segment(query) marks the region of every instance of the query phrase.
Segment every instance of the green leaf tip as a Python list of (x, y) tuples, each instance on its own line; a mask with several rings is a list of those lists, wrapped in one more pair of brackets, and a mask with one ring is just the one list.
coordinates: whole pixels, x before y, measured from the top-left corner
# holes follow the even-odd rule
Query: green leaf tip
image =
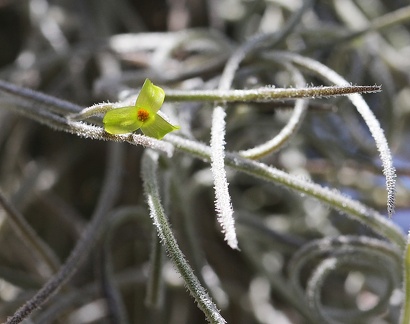
[(103, 118), (104, 128), (105, 131), (110, 134), (121, 134), (130, 133), (140, 129), (147, 136), (152, 137), (157, 139), (161, 139), (168, 133), (179, 129), (179, 126), (172, 125), (159, 111), (164, 101), (165, 93), (163, 89), (155, 85), (148, 79), (146, 79), (139, 94), (134, 106), (129, 106), (113, 109), (107, 112)]

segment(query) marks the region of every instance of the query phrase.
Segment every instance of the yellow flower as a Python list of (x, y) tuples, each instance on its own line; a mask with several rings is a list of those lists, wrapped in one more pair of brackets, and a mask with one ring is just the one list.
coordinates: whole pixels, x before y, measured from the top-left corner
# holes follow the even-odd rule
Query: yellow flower
[(155, 85), (148, 79), (146, 79), (136, 101), (134, 106), (129, 106), (113, 109), (107, 112), (103, 118), (104, 128), (107, 133), (114, 134), (123, 134), (133, 132), (140, 128), (144, 134), (151, 137), (159, 139), (163, 138), (169, 132), (179, 129), (181, 127), (170, 124), (163, 116), (158, 113), (164, 101), (165, 93), (163, 89)]

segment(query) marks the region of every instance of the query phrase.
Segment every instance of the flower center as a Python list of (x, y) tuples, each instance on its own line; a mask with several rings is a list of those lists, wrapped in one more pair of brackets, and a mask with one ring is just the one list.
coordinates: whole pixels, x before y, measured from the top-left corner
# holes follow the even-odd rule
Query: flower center
[(142, 108), (140, 108), (137, 113), (137, 117), (139, 121), (144, 122), (149, 118), (150, 114), (148, 111)]

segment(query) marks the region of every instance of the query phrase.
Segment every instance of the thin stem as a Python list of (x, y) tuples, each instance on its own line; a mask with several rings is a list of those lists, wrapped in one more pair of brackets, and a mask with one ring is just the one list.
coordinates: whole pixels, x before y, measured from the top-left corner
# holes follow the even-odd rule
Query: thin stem
[(113, 242), (112, 242), (115, 231), (126, 222), (134, 221), (140, 223), (146, 223), (150, 225), (146, 217), (146, 209), (139, 206), (125, 206), (113, 211), (107, 218), (110, 222), (106, 227), (106, 231), (103, 240), (103, 256), (104, 260), (103, 267), (103, 281), (104, 295), (107, 300), (107, 302), (111, 317), (113, 323), (127, 324), (129, 321), (124, 303), (121, 297), (121, 293), (119, 288), (118, 283), (115, 279), (116, 274), (114, 274), (111, 247)]
[(32, 100), (39, 104), (47, 105), (51, 108), (54, 108), (56, 112), (67, 113), (76, 113), (83, 108), (68, 101), (60, 99), (31, 89), (18, 86), (17, 85), (0, 80), (0, 90), (16, 96), (22, 98)]
[[(249, 174), (266, 181), (285, 186), (285, 187), (313, 197), (335, 209), (339, 210), (371, 228), (376, 232), (390, 240), (404, 250), (406, 243), (403, 234), (399, 228), (376, 211), (361, 203), (343, 195), (337, 191), (326, 188), (314, 183), (309, 182), (265, 164), (243, 158), (236, 154), (232, 153), (227, 153), (225, 157), (225, 164), (237, 170)], [(176, 135), (168, 134), (165, 140), (173, 144), (179, 150), (206, 161), (210, 161), (210, 147), (204, 144), (182, 138)]]
[(226, 90), (230, 88), (233, 82), (235, 74), (240, 64), (246, 57), (248, 55), (264, 47), (274, 48), (281, 41), (298, 25), (304, 13), (313, 5), (314, 1), (312, 0), (305, 0), (302, 5), (290, 18), (279, 32), (275, 33), (262, 34), (254, 36), (248, 41), (239, 47), (231, 57), (226, 64), (220, 80), (219, 87), (220, 90)]
[[(100, 298), (100, 282), (92, 282), (78, 289), (67, 292), (58, 296), (53, 300), (53, 304), (39, 314), (36, 318), (36, 323), (54, 323), (58, 322), (58, 318), (63, 313), (68, 312), (80, 304), (84, 305), (94, 300)], [(115, 275), (114, 284), (122, 290), (130, 289), (130, 287), (143, 287), (146, 283), (147, 278), (143, 269), (139, 268), (131, 268)]]
[[(2, 100), (3, 104), (2, 107), (15, 111), (40, 123), (57, 130), (67, 132), (81, 137), (99, 140), (119, 142), (126, 142), (132, 145), (148, 147), (165, 152), (170, 157), (173, 153), (173, 147), (169, 143), (146, 136), (132, 133), (121, 135), (112, 135), (105, 132), (103, 128), (81, 122), (67, 120), (66, 118), (44, 109), (39, 109), (33, 106), (33, 104), (25, 101), (9, 102)], [(64, 107), (59, 108), (64, 109)]]
[(402, 24), (406, 22), (410, 21), (410, 6), (406, 6), (398, 9), (394, 11), (389, 12), (386, 14), (376, 18), (373, 20), (371, 22), (368, 29), (373, 31), (385, 29), (393, 26)]
[(265, 87), (256, 89), (242, 90), (191, 90), (187, 91), (181, 90), (173, 90), (167, 89), (166, 94), (165, 101), (172, 102), (195, 101), (206, 101), (223, 102), (227, 103), (232, 102), (267, 102), (275, 100), (279, 100), (305, 98), (317, 98), (334, 96), (347, 95), (354, 93), (372, 93), (381, 91), (381, 86), (376, 85), (370, 86), (359, 86), (346, 85), (342, 86), (327, 86), (296, 88), (279, 88)]
[[(377, 147), (383, 167), (383, 173), (386, 179), (387, 197), (387, 208), (388, 216), (391, 217), (394, 213), (396, 189), (396, 175), (392, 157), (386, 138), (379, 122), (370, 108), (364, 100), (362, 96), (356, 93), (357, 94), (350, 94), (348, 97), (359, 113), (367, 125)], [(274, 52), (273, 57), (282, 60), (290, 61), (312, 72), (326, 80), (341, 86), (347, 85), (348, 83), (344, 78), (331, 69), (317, 61), (312, 59), (288, 52)]]
[[(384, 313), (388, 307), (391, 294), (397, 283), (397, 267), (391, 267), (389, 263), (392, 259), (386, 258), (381, 254), (376, 252), (362, 254), (361, 251), (353, 251), (350, 253), (337, 254), (337, 257), (334, 256), (326, 258), (317, 265), (307, 283), (306, 294), (310, 308), (319, 318), (319, 322), (324, 323), (339, 323), (343, 322), (354, 323), (362, 323), (369, 319)], [(384, 291), (380, 293), (379, 299), (376, 305), (369, 309), (365, 310), (351, 310), (341, 309), (342, 315), (334, 309), (329, 311), (322, 303), (322, 290), (327, 278), (332, 274), (343, 268), (351, 270), (355, 268), (360, 271), (365, 272), (370, 272), (372, 276), (376, 276), (384, 280), (386, 287)], [(378, 266), (374, 267), (377, 262)]]
[[(305, 296), (304, 289), (300, 280), (304, 276), (306, 267), (313, 268), (317, 268), (313, 263), (318, 263), (322, 260), (336, 255), (339, 262), (344, 256), (352, 258), (351, 265), (354, 267), (356, 263), (357, 266), (366, 264), (369, 272), (369, 264), (372, 268), (374, 263), (387, 264), (389, 269), (386, 273), (390, 274), (385, 278), (389, 283), (390, 288), (386, 289), (377, 306), (373, 311), (384, 309), (390, 298), (391, 290), (394, 289), (397, 283), (395, 279), (400, 271), (401, 263), (401, 252), (396, 246), (384, 241), (378, 239), (362, 236), (340, 236), (336, 237), (327, 237), (309, 242), (299, 249), (293, 256), (288, 266), (289, 272), (289, 280), (296, 294), (300, 296)], [(312, 287), (316, 293), (310, 296), (310, 301), (320, 296), (320, 290), (316, 290)], [(367, 312), (355, 311), (356, 315), (365, 315)], [(318, 315), (322, 312), (319, 307)], [(346, 318), (347, 313), (343, 314)]]
[(82, 237), (72, 251), (65, 263), (60, 269), (57, 274), (53, 277), (28, 301), (22, 307), (18, 309), (14, 315), (8, 318), (6, 324), (16, 324), (20, 323), (30, 315), (34, 311), (39, 308), (65, 284), (74, 274), (78, 268), (91, 251), (96, 241), (99, 237), (102, 229), (105, 225), (106, 217), (115, 200), (119, 188), (121, 169), (122, 171), (123, 147), (117, 144), (111, 144), (108, 156), (108, 161), (105, 179), (99, 199), (91, 221), (85, 230)]
[(150, 268), (149, 277), (147, 285), (147, 289), (145, 301), (145, 305), (150, 308), (157, 309), (159, 310), (163, 300), (163, 282), (162, 275), (164, 252), (163, 247), (157, 235), (156, 231), (153, 231), (152, 236), (151, 250), (150, 261)]
[(37, 255), (39, 256), (41, 261), (46, 265), (49, 270), (51, 274), (57, 272), (58, 268), (59, 270), (60, 263), (57, 257), (54, 253), (49, 247), (36, 233), (33, 229), (27, 222), (21, 213), (6, 199), (0, 190), (0, 204), (9, 216), (9, 220), (12, 225), (27, 247)]
[[(369, 93), (381, 91), (381, 87), (376, 85), (374, 86), (351, 86), (313, 87), (304, 87), (304, 83), (298, 82), (298, 88), (281, 88), (265, 87), (248, 90), (177, 90), (167, 89), (166, 94), (165, 101), (170, 102), (208, 101), (225, 103), (232, 102), (258, 102), (262, 103), (288, 99), (309, 98), (317, 98), (333, 96), (347, 95), (353, 93)], [(70, 121), (80, 121), (98, 115), (106, 113), (108, 111), (117, 107), (121, 107), (121, 103), (101, 103), (83, 109), (77, 113), (68, 115), (67, 118)]]
[(370, 32), (379, 31), (390, 28), (390, 27), (399, 25), (409, 21), (410, 19), (410, 5), (405, 7), (401, 8), (376, 18), (371, 21), (368, 26), (364, 28), (350, 33), (339, 38), (334, 40), (334, 42), (340, 44), (341, 42), (353, 40)]
[(101, 284), (102, 292), (106, 300), (107, 306), (109, 310), (110, 319), (112, 324), (125, 324), (129, 323), (127, 313), (122, 299), (121, 294), (116, 285), (114, 278), (113, 263), (111, 251), (111, 243), (113, 234), (112, 225), (116, 225), (117, 222), (110, 222), (110, 227), (107, 233), (103, 244), (100, 258), (101, 264)]
[(156, 175), (158, 164), (158, 153), (150, 150), (145, 150), (142, 162), (142, 175), (146, 197), (150, 209), (151, 217), (157, 230), (159, 236), (169, 256), (183, 278), (187, 288), (198, 304), (198, 306), (204, 313), (207, 319), (212, 323), (226, 323), (216, 306), (211, 299), (206, 291), (202, 286), (190, 267), (178, 245), (172, 232), (160, 201), (157, 175)]
[(96, 104), (92, 106), (83, 109), (79, 112), (74, 114), (68, 115), (67, 118), (72, 121), (78, 121), (86, 119), (96, 115), (103, 114), (114, 108), (112, 103), (99, 103), (101, 104)]
[[(282, 129), (275, 137), (268, 141), (253, 148), (243, 151), (238, 152), (240, 155), (246, 158), (254, 159), (258, 159), (274, 152), (281, 148), (286, 143), (290, 140), (299, 128), (306, 114), (308, 104), (308, 100), (298, 99), (295, 104), (293, 113), (287, 124)], [(304, 78), (302, 74), (295, 68), (291, 64), (286, 64), (287, 69), (291, 71), (294, 81), (297, 87), (302, 87), (306, 83)]]

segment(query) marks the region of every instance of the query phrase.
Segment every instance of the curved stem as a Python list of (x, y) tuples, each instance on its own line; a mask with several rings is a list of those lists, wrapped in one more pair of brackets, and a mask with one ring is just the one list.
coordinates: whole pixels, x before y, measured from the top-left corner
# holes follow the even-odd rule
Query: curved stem
[[(300, 126), (303, 120), (307, 110), (308, 102), (307, 100), (298, 99), (295, 104), (294, 110), (292, 115), (288, 122), (276, 136), (270, 140), (253, 148), (239, 152), (240, 155), (246, 158), (253, 159), (258, 159), (267, 155), (281, 148), (284, 144), (288, 142), (296, 132)], [(306, 82), (302, 74), (295, 68), (289, 64), (285, 64), (288, 70), (290, 70), (297, 87), (302, 87)]]
[(153, 221), (159, 236), (169, 256), (183, 278), (187, 288), (198, 304), (198, 307), (203, 311), (207, 318), (212, 323), (218, 323), (222, 324), (226, 322), (204, 288), (202, 286), (189, 265), (186, 260), (175, 239), (163, 209), (160, 199), (157, 177), (158, 153), (151, 150), (145, 150), (142, 162), (142, 174), (145, 192)]
[(15, 229), (26, 245), (31, 250), (40, 257), (41, 261), (49, 268), (51, 274), (57, 272), (58, 268), (59, 270), (60, 263), (57, 257), (54, 253), (49, 247), (36, 233), (33, 229), (27, 222), (24, 217), (20, 213), (12, 204), (8, 202), (0, 190), (0, 205), (2, 206), (9, 216), (9, 219), (12, 225)]
[[(381, 159), (383, 167), (383, 172), (386, 178), (387, 198), (387, 211), (390, 218), (393, 215), (395, 206), (396, 184), (396, 175), (392, 157), (386, 138), (379, 122), (370, 108), (364, 100), (362, 96), (358, 94), (351, 94), (348, 97), (359, 113), (367, 125), (373, 137)], [(290, 61), (312, 72), (326, 80), (341, 86), (350, 84), (341, 76), (331, 69), (317, 61), (312, 59), (288, 52), (274, 52), (273, 57), (282, 60)]]
[[(393, 242), (403, 250), (406, 245), (406, 241), (402, 232), (397, 226), (375, 210), (334, 190), (326, 188), (314, 183), (309, 182), (265, 164), (240, 157), (238, 154), (231, 153), (227, 153), (225, 157), (225, 164), (237, 170), (249, 174), (269, 182), (282, 185), (297, 192), (311, 196), (328, 205), (333, 208), (345, 213), (351, 217), (373, 229), (377, 233)], [(169, 134), (164, 140), (168, 141), (174, 145), (176, 149), (183, 151), (203, 160), (210, 161), (210, 148), (203, 144)]]
[(300, 8), (293, 14), (280, 31), (276, 33), (260, 34), (255, 36), (239, 47), (236, 51), (230, 58), (226, 64), (219, 84), (219, 89), (224, 90), (230, 88), (234, 78), (234, 76), (240, 64), (246, 56), (264, 47), (268, 47), (272, 48), (285, 38), (298, 24), (303, 15), (313, 4), (315, 0), (305, 0)]
[(78, 268), (91, 251), (96, 241), (99, 237), (102, 229), (105, 224), (106, 217), (115, 200), (119, 187), (123, 156), (123, 146), (116, 144), (111, 144), (108, 156), (108, 162), (104, 184), (95, 210), (91, 221), (87, 227), (82, 237), (77, 244), (64, 264), (60, 269), (55, 276), (50, 279), (43, 287), (12, 316), (8, 318), (6, 324), (16, 324), (20, 323), (30, 315), (34, 311), (39, 308), (67, 282), (74, 274)]

